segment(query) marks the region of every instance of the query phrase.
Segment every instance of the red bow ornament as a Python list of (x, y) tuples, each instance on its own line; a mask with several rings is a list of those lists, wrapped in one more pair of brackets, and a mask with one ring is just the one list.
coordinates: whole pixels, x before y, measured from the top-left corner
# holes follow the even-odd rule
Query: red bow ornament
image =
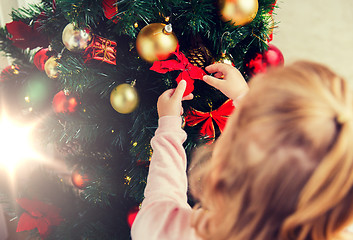
[(163, 73), (163, 74), (168, 72), (177, 70), (182, 71), (179, 75), (176, 80), (178, 84), (181, 80), (185, 80), (187, 82), (187, 86), (183, 96), (185, 96), (191, 93), (194, 89), (194, 79), (197, 79), (202, 80), (204, 75), (206, 75), (206, 72), (200, 68), (196, 66), (192, 65), (183, 53), (179, 51), (179, 46), (178, 46), (176, 51), (172, 53), (176, 56), (177, 60), (175, 60), (155, 61), (150, 69), (159, 73)]
[(50, 44), (48, 38), (39, 31), (42, 25), (41, 21), (47, 18), (44, 13), (41, 13), (35, 21), (33, 25), (34, 26), (30, 26), (25, 23), (21, 21), (14, 21), (6, 24), (6, 28), (8, 32), (11, 36), (9, 38), (14, 46), (19, 48), (24, 49), (28, 48), (33, 49), (37, 47), (46, 47)]
[(215, 129), (214, 122), (216, 123), (221, 132), (222, 132), (224, 128), (229, 117), (232, 113), (235, 108), (232, 100), (230, 98), (217, 109), (210, 112), (203, 112), (192, 108), (192, 109), (188, 111), (186, 117), (185, 116), (186, 125), (192, 127), (202, 122), (204, 122), (200, 130), (200, 134), (203, 136), (206, 136), (212, 139), (216, 138), (215, 137)]
[(18, 223), (16, 232), (19, 232), (31, 230), (37, 228), (40, 235), (42, 239), (46, 238), (49, 234), (51, 229), (49, 228), (52, 226), (58, 226), (63, 220), (59, 213), (60, 209), (52, 205), (47, 204), (37, 200), (21, 199), (17, 199), (17, 203), (26, 211), (20, 216)]

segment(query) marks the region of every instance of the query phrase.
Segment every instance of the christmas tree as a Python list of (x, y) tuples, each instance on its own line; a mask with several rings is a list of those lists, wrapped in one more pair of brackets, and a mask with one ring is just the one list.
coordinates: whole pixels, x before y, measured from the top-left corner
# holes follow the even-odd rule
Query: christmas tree
[[(269, 44), (275, 24), (272, 16), (276, 0), (163, 0), (42, 0), (41, 3), (12, 11), (12, 22), (0, 29), (0, 49), (13, 60), (13, 64), (2, 70), (0, 82), (1, 124), (7, 119), (29, 126), (34, 148), (54, 152), (52, 156), (35, 154), (29, 156), (19, 141), (23, 136), (0, 126), (1, 149), (0, 160), (2, 179), (0, 185), (1, 201), (6, 204), (7, 216), (15, 217), (18, 231), (28, 231), (35, 237), (50, 239), (130, 239), (130, 226), (142, 200), (152, 151), (149, 143), (158, 125), (156, 105), (159, 95), (169, 88), (174, 88), (181, 79), (188, 80), (187, 92), (193, 92), (194, 100), (183, 102), (184, 112), (184, 128), (188, 135), (185, 148), (189, 157), (196, 145), (212, 143), (220, 134), (234, 106), (222, 93), (202, 81), (206, 66), (216, 62), (231, 64), (240, 70), (247, 79), (270, 66), (283, 64), (283, 57), (277, 48)], [(28, 161), (17, 163), (25, 169), (20, 172), (17, 167), (7, 168), (3, 167), (18, 160), (16, 152), (26, 153), (22, 158), (32, 158)], [(14, 144), (17, 150), (11, 152), (3, 146), (10, 143)], [(5, 129), (15, 139), (11, 142), (4, 134)], [(65, 169), (54, 167), (65, 162)], [(31, 171), (29, 165), (36, 165)]]

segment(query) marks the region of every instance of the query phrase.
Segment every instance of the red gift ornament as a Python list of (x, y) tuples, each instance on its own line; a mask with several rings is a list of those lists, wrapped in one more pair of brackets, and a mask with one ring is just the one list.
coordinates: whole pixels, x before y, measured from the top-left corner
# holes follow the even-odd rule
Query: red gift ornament
[(118, 7), (117, 0), (103, 0), (102, 2), (102, 6), (104, 13), (105, 17), (111, 20), (115, 23), (119, 22), (118, 21), (118, 18), (114, 18), (118, 12)]
[(116, 42), (106, 39), (102, 37), (98, 36), (95, 35), (93, 39), (91, 44), (88, 46), (84, 52), (83, 56), (85, 60), (85, 64), (86, 63), (93, 59), (111, 64), (116, 65), (116, 51), (115, 47), (117, 46)]
[(224, 103), (217, 109), (210, 112), (203, 112), (192, 108), (192, 109), (188, 111), (186, 117), (185, 116), (186, 125), (192, 127), (197, 125), (202, 122), (204, 122), (200, 130), (200, 135), (213, 139), (215, 138), (215, 128), (214, 123), (216, 123), (221, 132), (222, 132), (230, 115), (231, 115), (235, 108), (231, 99), (229, 99)]
[(253, 76), (259, 73), (265, 73), (269, 67), (282, 66), (284, 65), (284, 58), (282, 53), (278, 48), (273, 45), (269, 44), (267, 50), (262, 53), (258, 53), (252, 54), (245, 61), (245, 67), (246, 71), (249, 76)]
[(80, 103), (77, 96), (73, 94), (69, 94), (64, 91), (60, 91), (54, 96), (52, 104), (53, 110), (57, 113), (72, 113), (76, 112), (77, 108)]
[(205, 71), (203, 70), (199, 67), (195, 66), (189, 62), (189, 61), (183, 53), (179, 51), (179, 46), (178, 46), (176, 51), (171, 54), (175, 55), (177, 59), (175, 60), (155, 61), (150, 69), (159, 73), (163, 73), (163, 74), (168, 72), (177, 70), (182, 71), (179, 75), (176, 80), (178, 84), (181, 80), (185, 80), (187, 82), (187, 86), (183, 96), (185, 96), (191, 93), (194, 89), (194, 79), (197, 79), (202, 80), (204, 75), (206, 75)]
[(52, 226), (58, 226), (64, 219), (60, 215), (60, 209), (55, 206), (47, 204), (43, 202), (36, 200), (31, 200), (23, 198), (21, 199), (16, 199), (17, 203), (26, 211), (20, 216), (18, 223), (16, 232), (28, 231), (29, 230), (37, 229), (42, 239), (46, 238), (50, 233)]

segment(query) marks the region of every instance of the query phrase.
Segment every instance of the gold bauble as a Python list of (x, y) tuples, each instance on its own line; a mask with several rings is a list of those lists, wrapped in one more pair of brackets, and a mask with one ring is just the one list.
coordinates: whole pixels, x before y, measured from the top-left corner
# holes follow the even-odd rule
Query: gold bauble
[(258, 0), (219, 0), (221, 19), (225, 22), (231, 21), (231, 23), (238, 26), (242, 26), (247, 24), (251, 22), (256, 16), (258, 9)]
[(112, 90), (110, 97), (110, 101), (113, 108), (118, 112), (124, 114), (128, 114), (132, 112), (137, 108), (139, 101), (139, 99), (138, 94), (136, 90), (132, 85), (124, 83), (119, 85)]
[(58, 78), (60, 74), (58, 70), (58, 67), (57, 58), (52, 56), (45, 62), (44, 69), (46, 73), (49, 78), (54, 79)]
[(64, 44), (67, 49), (73, 52), (81, 52), (85, 50), (91, 42), (92, 40), (92, 35), (89, 30), (88, 28), (84, 29), (81, 29), (74, 26), (74, 24), (70, 23), (64, 29), (62, 35), (62, 40)]
[(150, 63), (153, 63), (154, 61), (163, 60), (169, 58), (170, 54), (176, 50), (178, 44), (178, 40), (176, 36), (172, 31), (170, 24), (168, 25), (161, 23), (153, 23), (144, 27), (139, 33), (136, 40), (136, 47), (139, 54), (141, 58)]

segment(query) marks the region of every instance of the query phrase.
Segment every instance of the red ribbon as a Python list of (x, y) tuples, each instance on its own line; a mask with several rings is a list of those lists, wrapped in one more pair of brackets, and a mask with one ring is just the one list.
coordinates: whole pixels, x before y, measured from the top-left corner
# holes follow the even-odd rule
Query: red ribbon
[(204, 75), (206, 75), (206, 72), (200, 68), (196, 66), (192, 65), (183, 53), (179, 51), (179, 46), (178, 46), (176, 51), (172, 53), (176, 56), (177, 60), (175, 60), (155, 61), (150, 69), (159, 73), (163, 73), (163, 74), (168, 72), (178, 70), (182, 71), (179, 75), (176, 80), (178, 84), (181, 80), (185, 80), (187, 82), (187, 86), (183, 96), (185, 96), (191, 93), (194, 89), (194, 79), (197, 79), (202, 80)]
[(114, 18), (118, 12), (118, 9), (117, 0), (103, 0), (102, 2), (102, 6), (104, 13), (105, 17), (111, 20), (115, 23), (117, 23), (119, 18)]
[(85, 60), (85, 63), (93, 59), (97, 60), (111, 64), (116, 65), (116, 51), (115, 47), (117, 46), (116, 42), (106, 39), (102, 37), (94, 35), (92, 42), (86, 49), (83, 56)]
[(60, 209), (55, 206), (47, 204), (37, 200), (21, 199), (17, 199), (17, 203), (26, 211), (20, 216), (17, 227), (17, 232), (32, 230), (37, 228), (40, 235), (42, 239), (46, 238), (49, 234), (51, 229), (49, 228), (52, 226), (58, 226), (63, 220), (59, 213)]
[(192, 127), (202, 122), (204, 122), (201, 128), (200, 133), (202, 136), (206, 136), (210, 138), (215, 138), (215, 129), (214, 122), (216, 123), (221, 132), (222, 132), (226, 124), (227, 120), (232, 113), (235, 108), (231, 99), (229, 99), (224, 103), (217, 109), (210, 112), (203, 112), (192, 108), (192, 109), (188, 111), (186, 117), (185, 116), (186, 125)]

